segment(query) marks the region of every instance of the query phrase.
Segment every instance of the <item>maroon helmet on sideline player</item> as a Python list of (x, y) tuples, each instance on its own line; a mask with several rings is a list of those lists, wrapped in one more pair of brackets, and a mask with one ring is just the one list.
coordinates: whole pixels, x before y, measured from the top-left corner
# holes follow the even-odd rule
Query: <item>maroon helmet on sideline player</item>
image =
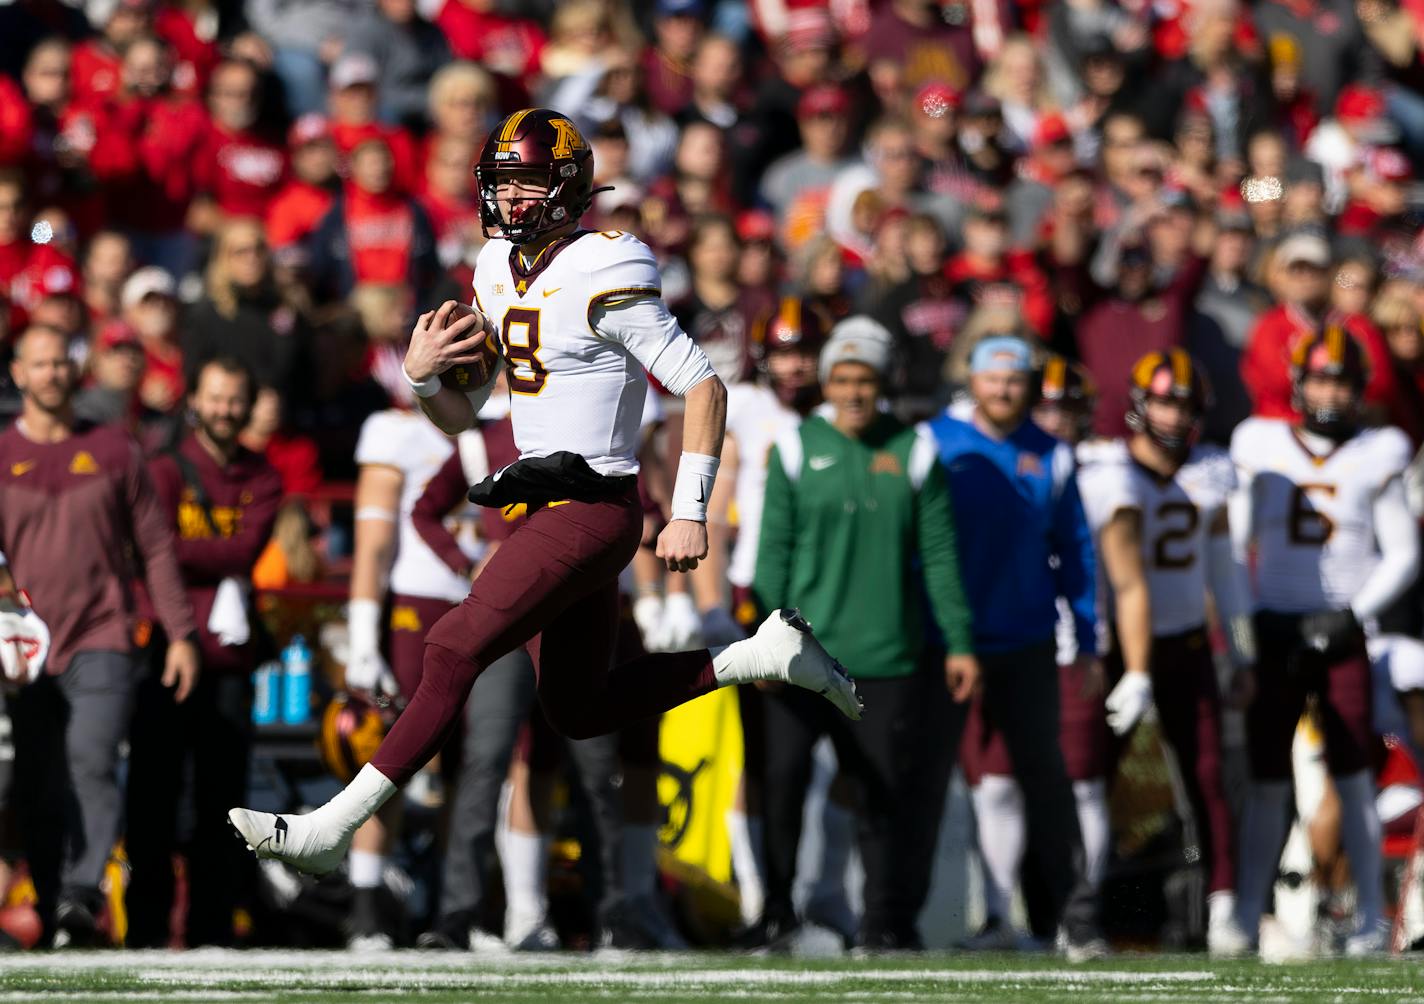
[[(1185, 350), (1176, 348), (1148, 353), (1135, 364), (1130, 374), (1130, 394), (1131, 406), (1125, 419), (1131, 430), (1144, 432), (1166, 450), (1181, 453), (1191, 448), (1200, 431), (1201, 421), (1212, 402), (1212, 392), (1205, 375)], [(1190, 406), (1195, 418), (1190, 431), (1185, 435), (1175, 435), (1156, 428), (1147, 420), (1146, 407), (1149, 398), (1162, 398), (1185, 402)]]
[[(1298, 341), (1291, 353), (1291, 372), (1294, 408), (1301, 414), (1306, 429), (1337, 440), (1349, 438), (1356, 430), (1359, 405), (1369, 378), (1369, 363), (1360, 343), (1343, 328), (1337, 325), (1329, 325), (1319, 331), (1309, 334)], [(1349, 408), (1327, 407), (1308, 408), (1302, 388), (1306, 377), (1316, 375), (1338, 379), (1351, 385), (1356, 393)]]
[[(822, 308), (794, 296), (786, 296), (756, 319), (748, 349), (754, 366), (784, 405), (805, 413), (819, 401), (819, 384), (816, 371), (816, 361), (834, 321)], [(807, 367), (773, 364), (772, 359), (783, 353), (795, 353), (809, 360)]]
[[(508, 116), (497, 125), (486, 140), (475, 168), (484, 237), (502, 237), (519, 246), (577, 219), (590, 207), (593, 196), (593, 155), (590, 146), (572, 120), (556, 111), (543, 108), (525, 108)], [(497, 199), (500, 174), (505, 172), (539, 170), (547, 171), (546, 194), (540, 197), (520, 198), (511, 208), (509, 221), (503, 218)]]
[(1090, 436), (1098, 393), (1096, 385), (1086, 368), (1057, 354), (1050, 354), (1044, 360), (1039, 390), (1039, 399), (1035, 407), (1035, 420), (1048, 431), (1066, 439), (1058, 430), (1048, 428), (1043, 420), (1043, 409), (1056, 408), (1072, 427), (1073, 443)]
[(324, 766), (340, 781), (348, 783), (373, 756), (395, 717), (395, 711), (388, 700), (374, 701), (364, 695), (342, 692), (336, 694), (328, 703), (322, 714), (317, 740), (318, 750)]

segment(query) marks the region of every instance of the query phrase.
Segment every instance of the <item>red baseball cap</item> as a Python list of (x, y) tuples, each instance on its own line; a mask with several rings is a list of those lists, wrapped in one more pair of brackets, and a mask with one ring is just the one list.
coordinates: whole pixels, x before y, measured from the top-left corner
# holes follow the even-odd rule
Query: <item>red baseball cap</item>
[(1050, 112), (1041, 117), (1034, 128), (1031, 145), (1034, 150), (1039, 150), (1057, 144), (1071, 142), (1072, 138), (1072, 133), (1064, 117), (1056, 112)]
[(299, 117), (290, 127), (287, 138), (289, 148), (295, 149), (310, 143), (330, 139), (331, 133), (328, 121), (325, 117), (317, 113), (308, 113)]
[(775, 237), (775, 220), (771, 214), (763, 210), (745, 210), (736, 217), (735, 226), (739, 238), (744, 242), (772, 242)]
[(820, 115), (843, 116), (851, 110), (849, 96), (843, 88), (832, 84), (821, 84), (808, 89), (798, 101), (796, 113), (798, 118), (807, 118)]
[(1340, 90), (1335, 107), (1335, 115), (1339, 120), (1349, 122), (1367, 122), (1382, 118), (1385, 113), (1385, 101), (1381, 92), (1374, 88), (1360, 84), (1348, 84)]
[(806, 7), (793, 10), (788, 14), (785, 31), (779, 39), (781, 46), (786, 53), (795, 53), (834, 49), (837, 39), (837, 32), (829, 10), (823, 7)]
[(140, 347), (140, 341), (136, 331), (126, 322), (116, 319), (108, 322), (99, 330), (97, 339), (99, 350), (109, 350), (123, 346)]
[(947, 84), (937, 81), (932, 81), (921, 86), (914, 98), (913, 107), (928, 118), (938, 119), (943, 117), (960, 106), (962, 97), (959, 92)]

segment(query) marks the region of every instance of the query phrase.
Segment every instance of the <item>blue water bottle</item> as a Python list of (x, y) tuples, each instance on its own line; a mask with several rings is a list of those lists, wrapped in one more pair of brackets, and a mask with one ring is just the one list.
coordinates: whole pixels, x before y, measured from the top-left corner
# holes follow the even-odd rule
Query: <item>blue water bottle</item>
[(278, 721), (280, 709), (281, 676), (282, 668), (278, 661), (271, 660), (264, 663), (255, 670), (253, 675), (254, 693), (252, 716), (255, 725), (269, 725)]
[(310, 715), (311, 672), (312, 654), (303, 636), (298, 633), (283, 652), (282, 720), (285, 724), (294, 725), (306, 722)]

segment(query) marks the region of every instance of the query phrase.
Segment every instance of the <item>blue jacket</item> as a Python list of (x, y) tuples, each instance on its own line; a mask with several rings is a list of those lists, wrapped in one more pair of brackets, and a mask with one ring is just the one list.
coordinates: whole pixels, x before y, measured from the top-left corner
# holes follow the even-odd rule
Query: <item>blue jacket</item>
[(1072, 449), (1027, 420), (1003, 442), (992, 439), (971, 423), (944, 414), (927, 423), (934, 437), (950, 489), (957, 526), (961, 573), (972, 612), (975, 650), (990, 652), (1009, 651), (1053, 639), (1058, 613), (1055, 600), (1062, 595), (1072, 608), (1080, 652), (1097, 652), (1095, 599), (1096, 581), (1092, 536), (1078, 493)]

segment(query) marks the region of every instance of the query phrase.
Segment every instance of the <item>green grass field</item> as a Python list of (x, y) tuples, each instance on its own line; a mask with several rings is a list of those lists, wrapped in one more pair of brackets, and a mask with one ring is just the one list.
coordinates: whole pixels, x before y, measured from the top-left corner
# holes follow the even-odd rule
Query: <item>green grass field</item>
[(953, 956), (945, 955), (828, 959), (750, 958), (717, 953), (633, 957), (619, 954), (502, 957), (406, 952), (361, 956), (330, 952), (199, 951), (190, 953), (116, 952), (14, 956), (0, 959), (0, 1001), (341, 1002), (457, 1002), (485, 1000), (571, 1004), (582, 1001), (684, 1002), (759, 1001), (853, 1004), (900, 1001), (1097, 1002), (1377, 1002), (1424, 1001), (1424, 972), (1416, 960), (1326, 961), (1273, 967), (1253, 961), (1212, 962), (1203, 956), (1120, 956), (1078, 968), (1044, 955)]

